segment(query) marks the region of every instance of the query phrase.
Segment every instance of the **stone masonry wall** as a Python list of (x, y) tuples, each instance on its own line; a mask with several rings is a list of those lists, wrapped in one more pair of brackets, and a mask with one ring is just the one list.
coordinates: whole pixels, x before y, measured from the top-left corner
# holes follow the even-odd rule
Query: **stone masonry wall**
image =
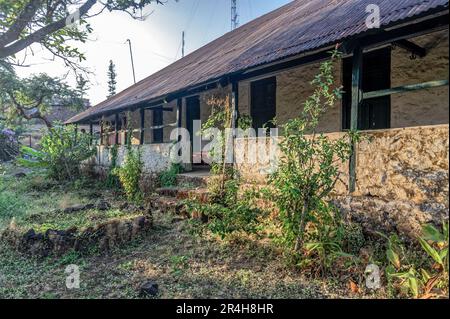
[[(170, 152), (172, 144), (168, 143), (164, 144), (148, 144), (140, 146), (132, 146), (136, 149), (140, 148), (142, 158), (144, 165), (144, 173), (150, 175), (162, 172), (170, 168), (171, 163), (170, 158)], [(97, 152), (95, 165), (98, 169), (105, 170), (110, 167), (112, 158), (111, 147), (99, 146)], [(125, 158), (126, 150), (124, 146), (119, 146), (118, 152), (117, 163), (118, 166), (122, 166)]]
[[(449, 204), (448, 200), (449, 192), (449, 125), (444, 125), (363, 132), (364, 138), (357, 146), (357, 191), (349, 196), (348, 189), (348, 163), (340, 164), (341, 179), (338, 183), (332, 196), (336, 204), (348, 218), (355, 219), (365, 225), (367, 229), (388, 231), (396, 230), (410, 237), (414, 237), (419, 233), (421, 224), (431, 222), (438, 224), (449, 217)], [(259, 165), (252, 163), (243, 163), (236, 166), (244, 182), (251, 184), (262, 184), (266, 182), (269, 163)], [(254, 152), (249, 146), (249, 139), (238, 139), (236, 143), (236, 152), (247, 158), (249, 153)], [(339, 138), (343, 133), (326, 134), (331, 139)], [(268, 139), (261, 139), (261, 144), (269, 144), (273, 141)]]
[[(411, 54), (403, 49), (399, 48), (395, 48), (392, 52), (392, 63), (391, 86), (396, 87), (406, 85), (438, 80), (449, 80), (449, 46), (448, 31), (444, 31), (412, 39), (411, 41), (429, 50), (428, 54), (423, 58), (410, 59)], [(415, 92), (411, 92), (404, 94), (396, 94), (391, 96), (391, 128), (397, 128), (411, 126), (415, 126), (445, 124), (449, 124), (449, 86), (444, 86)]]

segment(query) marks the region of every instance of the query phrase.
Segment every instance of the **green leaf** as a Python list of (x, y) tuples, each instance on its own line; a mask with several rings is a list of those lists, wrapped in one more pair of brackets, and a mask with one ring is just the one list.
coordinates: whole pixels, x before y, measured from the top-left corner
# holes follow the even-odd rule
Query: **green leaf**
[(425, 282), (427, 282), (431, 279), (431, 275), (424, 269), (422, 269), (420, 270), (423, 278)]
[(23, 155), (27, 155), (32, 157), (37, 158), (39, 159), (44, 157), (44, 154), (41, 152), (30, 147), (24, 146), (22, 146), (20, 150)]
[(448, 257), (448, 247), (443, 249), (442, 249), (439, 254), (441, 259), (443, 260)]
[(29, 168), (43, 168), (47, 167), (47, 164), (45, 162), (39, 161), (28, 160), (26, 159), (20, 158), (16, 161), (19, 166), (21, 166)]
[(322, 244), (320, 243), (305, 243), (304, 245), (304, 249), (308, 251), (308, 252), (312, 252), (318, 250), (322, 248)]
[(427, 241), (432, 241), (438, 243), (445, 242), (445, 236), (437, 229), (433, 226), (433, 225), (427, 224), (422, 227), (422, 231), (423, 235), (422, 238)]
[(394, 277), (396, 274), (396, 270), (392, 265), (388, 265), (390, 266), (387, 266), (385, 271), (387, 276), (390, 277)]
[(393, 251), (392, 249), (389, 249), (386, 251), (387, 257), (389, 261), (395, 268), (399, 269), (401, 266), (400, 258), (399, 258), (398, 254)]
[(423, 248), (428, 254), (431, 258), (432, 257), (435, 262), (443, 266), (443, 262), (442, 259), (437, 251), (427, 243), (424, 239), (420, 238), (419, 239), (420, 243)]
[(409, 286), (410, 290), (414, 297), (415, 298), (417, 298), (419, 295), (419, 290), (417, 278), (412, 274), (411, 275), (408, 279)]

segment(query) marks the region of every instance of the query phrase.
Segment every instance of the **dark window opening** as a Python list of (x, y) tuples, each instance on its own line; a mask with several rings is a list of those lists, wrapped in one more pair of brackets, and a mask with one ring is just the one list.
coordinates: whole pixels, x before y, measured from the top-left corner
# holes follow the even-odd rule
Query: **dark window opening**
[[(163, 125), (163, 111), (162, 107), (153, 110), (153, 117), (152, 126), (154, 127), (158, 127)], [(153, 129), (153, 143), (154, 143), (158, 144), (163, 143), (163, 128)]]
[[(368, 92), (389, 89), (391, 86), (391, 48), (385, 48), (364, 54), (363, 61), (363, 77), (362, 86), (363, 92)], [(391, 106), (391, 100), (390, 96), (363, 100), (358, 113), (358, 130), (364, 130), (386, 129), (390, 128)], [(343, 60), (343, 80), (344, 84), (343, 107), (343, 117), (342, 121), (344, 130), (350, 129), (351, 114), (352, 78), (352, 57)]]
[(253, 123), (253, 128), (256, 130), (265, 127), (269, 128), (273, 128), (276, 126), (271, 122), (276, 116), (276, 77), (271, 77), (273, 78), (269, 78), (257, 81), (251, 83), (251, 115)]

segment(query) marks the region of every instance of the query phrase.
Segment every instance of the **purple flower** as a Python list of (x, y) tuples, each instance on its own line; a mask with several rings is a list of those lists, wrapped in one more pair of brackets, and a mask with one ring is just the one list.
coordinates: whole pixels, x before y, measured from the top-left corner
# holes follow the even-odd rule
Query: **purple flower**
[(0, 134), (7, 138), (11, 142), (15, 140), (15, 137), (16, 135), (14, 131), (10, 129), (6, 128), (2, 130), (1, 129)]
[(1, 132), (3, 135), (12, 137), (15, 136), (15, 132), (10, 129), (6, 128), (1, 131)]

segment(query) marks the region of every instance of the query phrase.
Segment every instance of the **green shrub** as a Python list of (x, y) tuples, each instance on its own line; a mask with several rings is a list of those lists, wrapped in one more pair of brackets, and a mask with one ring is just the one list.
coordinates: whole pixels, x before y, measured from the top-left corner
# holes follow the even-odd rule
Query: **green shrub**
[(90, 142), (90, 136), (86, 134), (77, 133), (76, 127), (71, 125), (67, 126), (57, 125), (47, 132), (42, 138), (40, 143), (41, 147), (40, 151), (27, 147), (22, 147), (21, 153), (21, 157), (17, 160), (19, 164), (29, 167), (41, 167), (46, 169), (50, 177), (60, 181), (63, 180), (74, 180), (80, 176), (80, 164), (94, 155), (96, 151)]
[(14, 218), (18, 218), (23, 217), (26, 213), (27, 205), (25, 200), (22, 195), (18, 194), (14, 190), (10, 189), (3, 189), (0, 182), (0, 230), (8, 225), (10, 221)]
[(278, 208), (283, 228), (284, 242), (289, 250), (295, 254), (300, 254), (304, 248), (304, 244), (308, 241), (307, 226), (312, 224), (317, 228), (327, 227), (326, 223), (332, 222), (326, 215), (329, 210), (326, 203), (326, 199), (330, 194), (340, 176), (339, 166), (350, 158), (352, 150), (352, 142), (358, 137), (354, 131), (337, 140), (333, 140), (318, 132), (318, 125), (322, 117), (330, 107), (334, 107), (341, 94), (340, 89), (334, 87), (334, 66), (340, 55), (336, 50), (333, 54), (332, 59), (321, 64), (319, 73), (311, 83), (314, 88), (314, 93), (306, 100), (301, 114), (296, 118), (290, 120), (281, 127), (284, 138), (280, 140), (279, 145), (280, 150), (283, 155), (279, 160), (279, 164), (276, 170), (269, 178), (269, 186), (265, 192)]
[(116, 173), (118, 154), (118, 145), (113, 145), (111, 148), (111, 163), (105, 183), (106, 187), (110, 188), (115, 189), (120, 187), (120, 181)]
[(190, 200), (186, 201), (186, 206), (189, 213), (203, 216), (207, 218), (208, 222), (206, 226), (207, 229), (223, 238), (234, 233), (241, 232), (250, 234), (257, 233), (260, 219), (263, 215), (263, 211), (257, 208), (254, 202), (255, 196), (251, 191), (244, 192), (242, 195), (238, 195), (239, 183), (235, 180), (229, 180), (225, 182), (221, 198), (210, 194), (210, 199), (207, 203), (196, 200)]
[(162, 173), (161, 174), (159, 178), (161, 186), (164, 187), (171, 187), (176, 185), (177, 181), (177, 175), (183, 172), (183, 167), (179, 164), (172, 164), (169, 170), (166, 171)]
[(143, 196), (140, 188), (139, 184), (143, 170), (143, 163), (141, 160), (141, 154), (139, 149), (135, 150), (128, 146), (124, 162), (122, 167), (118, 167), (114, 169), (114, 174), (118, 177), (127, 197), (129, 201), (137, 202), (141, 201)]

